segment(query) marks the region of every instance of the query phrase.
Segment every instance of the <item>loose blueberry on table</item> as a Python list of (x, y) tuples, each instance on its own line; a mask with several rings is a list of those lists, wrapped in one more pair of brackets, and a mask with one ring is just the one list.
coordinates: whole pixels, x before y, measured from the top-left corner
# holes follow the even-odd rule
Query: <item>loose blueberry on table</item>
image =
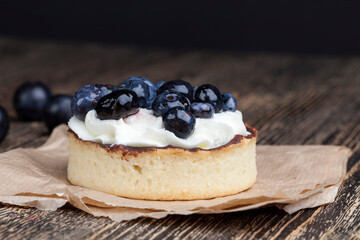
[(5, 138), (7, 134), (9, 129), (10, 121), (8, 115), (6, 111), (3, 107), (0, 106), (0, 142)]
[(46, 104), (43, 111), (43, 115), (44, 121), (49, 131), (51, 131), (57, 126), (64, 123), (67, 123), (69, 119), (70, 119), (72, 115), (71, 108), (71, 101), (72, 97), (68, 95), (58, 94), (60, 95), (55, 95), (51, 97), (50, 101)]
[(95, 109), (98, 118), (102, 120), (113, 119), (117, 120), (137, 113), (139, 108), (146, 108), (153, 111), (154, 115), (162, 118), (165, 129), (174, 133), (177, 137), (185, 139), (191, 135), (194, 130), (196, 122), (196, 118), (212, 118), (214, 114), (223, 111), (236, 111), (236, 99), (229, 93), (221, 93), (215, 86), (208, 84), (193, 88), (190, 83), (180, 80), (175, 80), (167, 82), (159, 82), (154, 85), (149, 79), (139, 76), (134, 76), (126, 79), (117, 89), (111, 85), (88, 85), (80, 89), (75, 95), (72, 100), (72, 109), (74, 116), (83, 121), (88, 111)]
[(31, 81), (25, 83), (18, 87), (15, 92), (13, 100), (16, 111), (20, 119), (24, 120), (33, 121), (37, 121), (42, 120), (43, 109), (46, 104), (51, 98), (51, 92), (49, 88), (43, 83), (38, 81)]

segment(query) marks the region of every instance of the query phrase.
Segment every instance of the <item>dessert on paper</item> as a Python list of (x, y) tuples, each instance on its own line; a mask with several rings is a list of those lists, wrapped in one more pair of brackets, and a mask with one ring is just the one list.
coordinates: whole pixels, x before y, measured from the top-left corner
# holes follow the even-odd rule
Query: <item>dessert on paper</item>
[(195, 88), (188, 82), (181, 80), (168, 81), (157, 87), (148, 79), (141, 77), (132, 77), (125, 80), (119, 87), (97, 84), (84, 86), (74, 94), (72, 105), (74, 115), (69, 122), (69, 138), (70, 144), (68, 170), (68, 179), (72, 184), (122, 197), (147, 200), (200, 200), (233, 195), (250, 188), (255, 183), (257, 174), (255, 153), (257, 130), (243, 123), (243, 114), (238, 110), (235, 98), (229, 93), (221, 93), (217, 87), (207, 83)]
[(132, 219), (143, 216), (159, 218), (172, 214), (217, 213), (240, 211), (273, 205), (280, 207), (289, 212), (294, 212), (307, 207), (314, 207), (332, 202), (346, 173), (346, 163), (351, 152), (348, 148), (341, 146), (325, 146), (321, 145), (307, 146), (257, 146), (257, 160), (258, 174), (256, 183), (248, 190), (234, 195), (204, 200), (182, 201), (164, 201), (136, 200), (117, 196), (72, 185), (67, 179), (68, 147), (67, 126), (62, 125), (56, 128), (46, 143), (37, 149), (16, 149), (0, 154), (0, 181), (4, 184), (0, 184), (0, 203), (34, 207), (45, 210), (55, 210), (68, 202), (74, 206), (95, 216), (105, 216), (117, 221)]

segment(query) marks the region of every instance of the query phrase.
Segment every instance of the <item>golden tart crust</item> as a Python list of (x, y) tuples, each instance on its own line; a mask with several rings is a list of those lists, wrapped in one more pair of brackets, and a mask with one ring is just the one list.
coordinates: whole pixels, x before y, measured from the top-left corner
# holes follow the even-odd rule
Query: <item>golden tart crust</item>
[(250, 188), (255, 183), (257, 174), (255, 154), (257, 130), (247, 125), (247, 129), (251, 134), (247, 136), (236, 135), (229, 143), (215, 149), (202, 149), (198, 148), (186, 149), (171, 146), (163, 147), (132, 147), (121, 145), (110, 146), (80, 139), (72, 130), (68, 131), (70, 146), (70, 153), (68, 167), (68, 179), (72, 184), (127, 198), (154, 200), (186, 200), (207, 199), (235, 194)]

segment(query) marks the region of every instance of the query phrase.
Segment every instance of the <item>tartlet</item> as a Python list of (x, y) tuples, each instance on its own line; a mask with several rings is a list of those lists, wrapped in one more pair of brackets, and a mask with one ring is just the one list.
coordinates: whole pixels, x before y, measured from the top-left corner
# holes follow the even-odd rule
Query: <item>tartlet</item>
[(117, 87), (106, 84), (85, 85), (72, 98), (72, 111), (74, 116), (69, 120), (69, 132), (70, 152), (68, 166), (68, 179), (72, 184), (127, 198), (150, 200), (190, 200), (207, 199), (235, 194), (250, 188), (256, 181), (257, 172), (255, 154), (257, 130), (243, 123), (242, 113), (238, 111), (236, 99), (229, 93), (221, 93), (218, 88), (210, 84), (204, 84), (198, 87), (192, 87), (190, 83), (182, 80), (176, 80), (154, 84), (146, 78), (135, 76), (127, 79)]
[(246, 136), (236, 135), (228, 144), (212, 149), (203, 149), (197, 148), (187, 149), (169, 146), (165, 147), (130, 147), (122, 145), (106, 145), (80, 139), (71, 129), (68, 133), (70, 142), (70, 152), (68, 168), (68, 178), (71, 183), (80, 186), (127, 198), (154, 200), (186, 200), (207, 199), (235, 194), (250, 188), (255, 183), (257, 173), (255, 155), (255, 150), (257, 133), (256, 129), (246, 125), (247, 130), (251, 134)]

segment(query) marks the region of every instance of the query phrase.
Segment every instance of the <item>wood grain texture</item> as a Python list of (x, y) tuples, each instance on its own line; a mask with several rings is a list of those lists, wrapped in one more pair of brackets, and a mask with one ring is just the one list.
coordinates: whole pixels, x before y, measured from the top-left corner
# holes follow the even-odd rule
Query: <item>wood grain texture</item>
[(0, 206), (0, 238), (5, 239), (111, 239), (115, 238), (136, 239), (317, 239), (356, 239), (360, 238), (360, 86), (360, 57), (304, 56), (292, 56), (269, 54), (248, 54), (233, 52), (199, 51), (187, 51), (141, 48), (130, 46), (104, 46), (92, 44), (23, 41), (7, 38), (0, 38), (0, 102), (9, 112), (11, 119), (11, 127), (8, 136), (0, 145), (0, 153), (18, 147), (36, 147), (43, 143), (49, 135), (42, 122), (23, 122), (17, 118), (12, 105), (12, 95), (17, 86), (27, 80), (39, 79), (50, 85), (54, 93), (63, 93), (72, 94), (81, 86), (91, 83), (109, 83), (117, 85), (128, 76), (143, 75), (154, 81), (167, 80), (179, 78), (189, 81), (194, 85), (209, 83), (215, 84), (223, 91), (231, 92), (235, 96), (247, 122), (259, 129), (258, 144), (330, 144), (345, 145), (355, 151), (348, 164), (348, 173), (335, 202), (329, 205), (300, 211), (290, 215), (274, 207), (235, 213), (212, 215), (171, 216), (158, 220), (147, 218), (142, 218), (126, 222), (117, 223), (105, 218), (96, 218), (70, 206), (66, 206), (56, 211), (40, 211), (35, 209), (12, 206)]

